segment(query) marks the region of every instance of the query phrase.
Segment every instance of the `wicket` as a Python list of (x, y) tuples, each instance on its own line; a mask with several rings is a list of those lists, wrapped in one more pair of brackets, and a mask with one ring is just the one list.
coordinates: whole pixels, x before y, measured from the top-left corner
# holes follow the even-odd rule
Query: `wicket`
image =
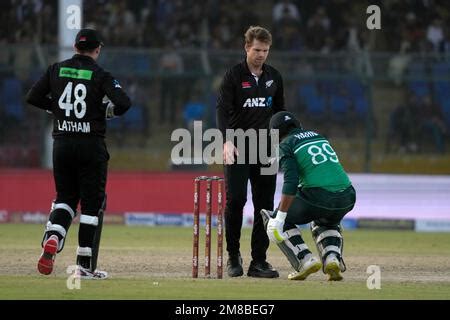
[(200, 221), (200, 202), (201, 182), (206, 181), (206, 216), (205, 239), (205, 277), (210, 278), (211, 246), (211, 234), (212, 212), (212, 193), (213, 181), (217, 181), (217, 205), (218, 209), (217, 216), (217, 278), (221, 280), (223, 272), (223, 190), (223, 178), (216, 176), (209, 177), (207, 176), (200, 176), (195, 178), (194, 183), (194, 218), (193, 241), (192, 278), (198, 278), (199, 239)]

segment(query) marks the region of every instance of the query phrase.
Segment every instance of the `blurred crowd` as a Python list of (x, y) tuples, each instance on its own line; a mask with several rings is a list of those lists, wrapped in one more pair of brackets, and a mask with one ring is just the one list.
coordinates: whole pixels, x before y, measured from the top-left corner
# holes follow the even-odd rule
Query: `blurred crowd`
[[(215, 0), (197, 1), (175, 0), (90, 0), (83, 2), (84, 24), (101, 31), (108, 45), (161, 48), (169, 46), (188, 48), (233, 49), (242, 49), (242, 33), (249, 25), (260, 24), (272, 30), (274, 38), (274, 48), (279, 50), (329, 52), (353, 49), (370, 45), (370, 32), (366, 27), (367, 14), (366, 9), (369, 4), (378, 4), (381, 9), (383, 32), (379, 33), (376, 45), (377, 51), (399, 51), (405, 44), (410, 51), (428, 50), (446, 52), (450, 51), (450, 8), (446, 0), (360, 1), (330, 0), (307, 1), (303, 0)], [(8, 0), (0, 2), (0, 43), (25, 43), (34, 40), (44, 44), (55, 44), (57, 40), (57, 0)]]
[[(380, 73), (406, 95), (401, 103), (393, 102), (390, 107), (385, 151), (421, 152), (427, 144), (434, 152), (445, 153), (450, 137), (450, 60), (442, 59), (450, 50), (450, 7), (446, 0), (373, 0), (369, 1), (317, 0), (84, 0), (83, 5), (83, 26), (100, 30), (108, 49), (118, 47), (146, 48), (155, 50), (111, 50), (101, 57), (100, 64), (118, 76), (131, 93), (134, 106), (127, 116), (111, 122), (109, 127), (120, 145), (128, 145), (121, 133), (133, 130), (143, 135), (144, 140), (156, 132), (182, 126), (190, 129), (194, 120), (205, 120), (208, 125), (214, 125), (216, 95), (223, 71), (242, 57), (244, 31), (251, 25), (262, 25), (272, 31), (273, 41), (271, 60), (285, 76), (286, 102), (292, 110), (322, 131), (351, 137), (364, 130), (371, 100), (364, 77)], [(24, 105), (23, 96), (47, 64), (57, 59), (58, 23), (58, 0), (1, 0), (0, 5), (0, 41), (5, 47), (0, 53), (0, 120), (4, 125), (0, 126), (0, 164), (29, 166), (38, 163), (39, 144), (49, 118)], [(367, 6), (377, 4), (381, 10), (381, 31), (366, 29)], [(389, 52), (380, 59), (368, 59), (368, 51)], [(198, 54), (199, 50), (188, 49), (209, 49), (208, 60)], [(379, 113), (372, 114), (374, 128)]]
[(448, 133), (445, 116), (441, 107), (433, 101), (432, 97), (428, 95), (422, 98), (415, 95), (408, 94), (403, 103), (397, 106), (390, 115), (388, 131), (385, 147), (386, 152), (398, 151), (403, 153), (432, 152), (443, 154), (446, 150), (446, 141)]

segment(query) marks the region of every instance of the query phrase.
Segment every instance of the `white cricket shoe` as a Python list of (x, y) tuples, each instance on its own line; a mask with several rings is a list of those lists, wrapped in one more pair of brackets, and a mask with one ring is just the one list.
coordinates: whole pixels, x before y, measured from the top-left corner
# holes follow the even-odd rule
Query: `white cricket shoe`
[(96, 270), (93, 272), (88, 269), (81, 267), (83, 266), (78, 266), (77, 269), (77, 276), (84, 280), (102, 280), (108, 278), (108, 273), (105, 271)]
[(343, 278), (341, 274), (340, 262), (338, 258), (333, 254), (329, 254), (326, 259), (324, 269), (324, 273), (329, 275), (328, 281), (341, 281)]
[(294, 272), (288, 275), (288, 279), (291, 280), (304, 280), (311, 274), (316, 272), (320, 270), (322, 266), (322, 264), (319, 259), (315, 257), (311, 254), (309, 254), (302, 259), (303, 263), (298, 272)]

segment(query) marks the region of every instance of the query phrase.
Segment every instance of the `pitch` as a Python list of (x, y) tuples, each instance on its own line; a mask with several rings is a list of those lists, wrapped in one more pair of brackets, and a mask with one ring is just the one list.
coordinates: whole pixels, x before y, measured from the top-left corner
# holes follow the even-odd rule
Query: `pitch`
[[(271, 245), (268, 254), (268, 261), (281, 272), (279, 279), (228, 278), (224, 271), (224, 279), (202, 279), (203, 271), (204, 234), (202, 229), (200, 241), (200, 260), (199, 279), (191, 279), (192, 237), (192, 228), (172, 227), (131, 227), (112, 225), (105, 225), (99, 258), (99, 267), (109, 272), (111, 279), (99, 281), (81, 281), (79, 289), (68, 289), (66, 268), (75, 262), (76, 239), (78, 225), (71, 226), (63, 252), (57, 256), (55, 271), (48, 277), (37, 273), (36, 264), (41, 251), (40, 245), (43, 229), (43, 225), (17, 224), (2, 224), (0, 228), (0, 300), (11, 299), (17, 300), (30, 299), (180, 299), (204, 300), (215, 299), (223, 300), (234, 299), (278, 300), (329, 299), (450, 299), (450, 233), (418, 233), (411, 231), (396, 231), (344, 230), (344, 252), (347, 270), (344, 274), (344, 282), (326, 282), (326, 276), (320, 272), (314, 274), (304, 281), (289, 281), (286, 276), (292, 271), (288, 262), (276, 246)], [(243, 229), (241, 245), (245, 273), (250, 261), (250, 229)], [(366, 272), (371, 265), (380, 266), (380, 289), (367, 289), (367, 279), (372, 275)], [(309, 230), (304, 230), (303, 234), (307, 244), (316, 252)], [(213, 229), (212, 257), (215, 257), (215, 234)], [(211, 275), (215, 275), (215, 263), (213, 259)]]

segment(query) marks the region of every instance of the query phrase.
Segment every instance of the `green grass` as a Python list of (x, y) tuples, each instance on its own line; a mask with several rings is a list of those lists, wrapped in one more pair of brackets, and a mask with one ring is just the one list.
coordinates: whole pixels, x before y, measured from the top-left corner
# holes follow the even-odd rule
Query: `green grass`
[[(43, 229), (42, 225), (4, 224), (0, 227), (0, 299), (171, 299), (205, 300), (214, 299), (300, 300), (307, 299), (450, 299), (450, 233), (417, 233), (410, 231), (371, 231), (367, 230), (345, 231), (345, 256), (348, 269), (342, 282), (327, 282), (325, 276), (320, 272), (303, 281), (288, 281), (286, 277), (291, 268), (276, 246), (269, 248), (269, 261), (280, 270), (280, 279), (233, 278), (215, 279), (192, 279), (190, 265), (192, 251), (191, 228), (159, 227), (147, 228), (106, 225), (103, 234), (99, 265), (110, 272), (111, 278), (104, 281), (82, 281), (80, 290), (69, 290), (66, 285), (67, 277), (65, 267), (73, 263), (77, 239), (78, 226), (72, 226), (64, 250), (57, 258), (57, 267), (54, 274), (45, 277), (36, 273), (35, 264), (40, 253), (40, 243)], [(369, 290), (366, 285), (367, 276), (366, 267), (372, 264), (381, 266), (381, 290)], [(241, 241), (245, 269), (250, 260), (249, 256), (250, 230), (244, 228)], [(308, 229), (303, 232), (306, 243), (315, 249)], [(199, 274), (204, 274), (201, 268)]]
[(108, 279), (108, 281), (81, 281), (80, 290), (69, 290), (66, 286), (66, 278), (56, 277), (45, 278), (37, 276), (0, 276), (1, 289), (0, 299), (119, 299), (123, 300), (132, 299), (172, 299), (193, 300), (225, 299), (277, 300), (344, 299), (449, 299), (450, 288), (448, 284), (441, 284), (431, 283), (427, 284), (411, 283), (382, 283), (381, 290), (368, 290), (364, 282), (346, 282), (308, 281), (298, 282), (276, 279), (271, 280), (237, 279), (218, 280), (196, 279), (166, 279), (156, 278), (132, 279)]

